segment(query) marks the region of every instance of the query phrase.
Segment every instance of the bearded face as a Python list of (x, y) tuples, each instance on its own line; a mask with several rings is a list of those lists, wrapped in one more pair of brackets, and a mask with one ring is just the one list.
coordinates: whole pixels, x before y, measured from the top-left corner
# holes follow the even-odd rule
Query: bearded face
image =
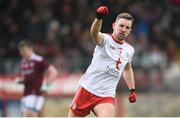
[(118, 19), (114, 24), (113, 22), (113, 34), (116, 39), (121, 40), (125, 40), (130, 33), (131, 31), (132, 21), (122, 18)]

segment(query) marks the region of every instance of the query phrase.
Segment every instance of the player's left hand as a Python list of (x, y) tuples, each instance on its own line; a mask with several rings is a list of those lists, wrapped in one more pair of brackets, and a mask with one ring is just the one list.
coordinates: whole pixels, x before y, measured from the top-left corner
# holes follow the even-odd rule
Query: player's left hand
[(134, 89), (130, 89), (129, 92), (130, 92), (129, 97), (129, 102), (132, 103), (136, 102), (137, 96), (136, 90)]
[(48, 83), (44, 83), (41, 88), (41, 91), (44, 93), (48, 93), (49, 88), (50, 84)]

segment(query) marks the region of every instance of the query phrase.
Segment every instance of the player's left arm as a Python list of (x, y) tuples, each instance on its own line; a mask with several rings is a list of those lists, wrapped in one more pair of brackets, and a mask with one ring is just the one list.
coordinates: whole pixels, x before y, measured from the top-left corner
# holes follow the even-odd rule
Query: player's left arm
[(132, 67), (130, 62), (128, 63), (127, 63), (123, 71), (123, 77), (129, 89), (130, 94), (129, 97), (129, 102), (132, 103), (136, 102), (136, 98), (137, 96), (135, 87), (134, 74)]
[(134, 75), (133, 69), (132, 68), (131, 63), (127, 63), (123, 71), (123, 77), (129, 89), (135, 89)]
[(57, 76), (58, 73), (57, 70), (54, 65), (49, 65), (47, 69), (45, 70), (44, 75), (45, 80), (46, 78), (47, 83), (51, 83)]
[(45, 93), (47, 93), (49, 89), (49, 87), (54, 79), (56, 78), (58, 73), (54, 65), (49, 65), (45, 71), (44, 74), (44, 78), (45, 80), (42, 86), (41, 87), (41, 91)]

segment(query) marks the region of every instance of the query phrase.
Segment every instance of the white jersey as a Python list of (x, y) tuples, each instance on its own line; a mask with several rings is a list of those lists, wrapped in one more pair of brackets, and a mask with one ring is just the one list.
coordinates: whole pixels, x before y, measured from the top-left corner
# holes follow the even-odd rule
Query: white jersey
[(106, 97), (110, 96), (114, 97), (115, 95), (115, 93), (116, 87), (118, 83), (124, 68), (126, 64), (131, 62), (134, 52), (134, 48), (129, 44), (125, 42), (122, 44), (117, 43), (113, 38), (111, 35), (103, 33), (104, 39), (103, 44), (100, 46), (97, 45), (95, 48), (92, 61), (85, 73), (81, 78), (79, 82), (80, 85), (88, 91), (98, 96), (102, 97)]

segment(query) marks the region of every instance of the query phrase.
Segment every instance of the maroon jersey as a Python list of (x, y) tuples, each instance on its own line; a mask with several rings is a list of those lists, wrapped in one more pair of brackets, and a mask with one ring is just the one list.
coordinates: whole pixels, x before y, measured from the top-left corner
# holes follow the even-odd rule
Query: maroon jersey
[(43, 76), (45, 71), (48, 67), (49, 65), (48, 61), (43, 58), (42, 57), (35, 54), (33, 54), (31, 58), (32, 59), (22, 59), (20, 66), (21, 70), (21, 74), (23, 75), (24, 79), (25, 90), (24, 91), (24, 96), (31, 94), (41, 95), (39, 94), (41, 94), (41, 90), (40, 89), (42, 85), (43, 81)]

